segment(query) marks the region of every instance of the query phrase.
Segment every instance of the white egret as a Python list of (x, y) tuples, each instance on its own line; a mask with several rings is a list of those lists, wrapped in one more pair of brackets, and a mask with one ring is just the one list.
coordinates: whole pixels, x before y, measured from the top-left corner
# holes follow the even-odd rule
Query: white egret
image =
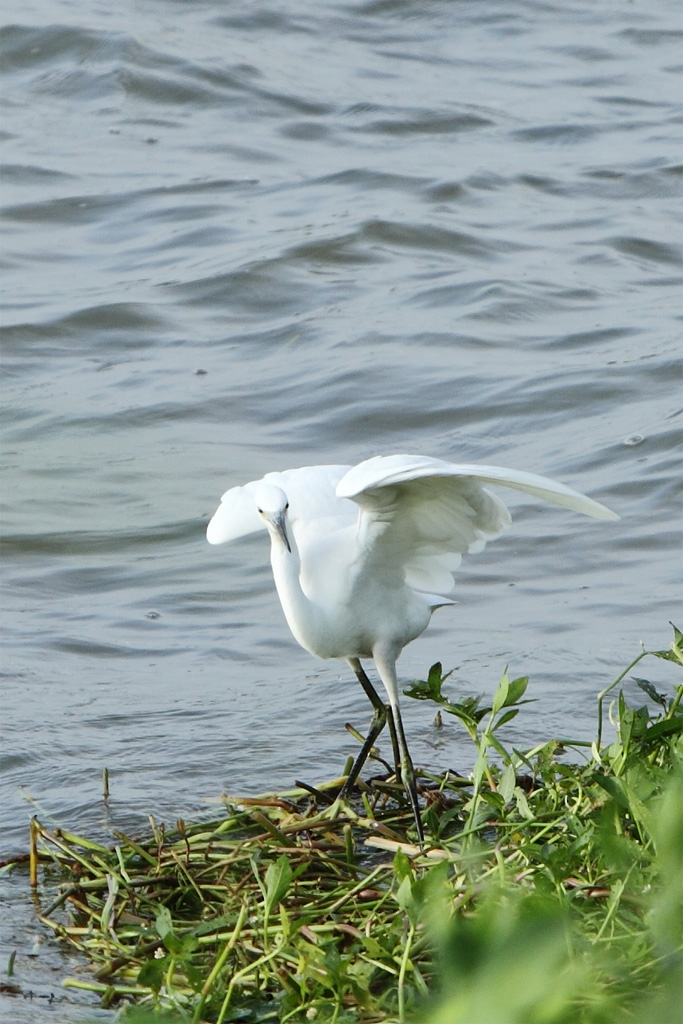
[[(382, 727), (389, 721), (396, 764), (412, 806), (420, 843), (423, 839), (415, 776), (401, 719), (396, 662), (403, 648), (425, 630), (435, 609), (452, 603), (453, 575), (464, 553), (481, 551), (488, 540), (496, 538), (511, 521), (507, 507), (482, 484), (503, 485), (598, 519), (618, 519), (610, 509), (556, 481), (526, 472), (476, 464), (456, 464), (421, 456), (397, 455), (374, 457), (353, 467), (345, 465), (318, 466), (268, 473), (263, 479), (228, 489), (206, 530), (210, 544), (223, 543), (264, 528), (270, 535), (274, 581), (288, 625), (298, 643), (316, 657), (344, 659), (353, 670), (375, 709), (369, 734), (341, 792), (349, 793)], [(383, 703), (361, 666), (363, 659), (372, 658), (387, 694), (388, 704)]]

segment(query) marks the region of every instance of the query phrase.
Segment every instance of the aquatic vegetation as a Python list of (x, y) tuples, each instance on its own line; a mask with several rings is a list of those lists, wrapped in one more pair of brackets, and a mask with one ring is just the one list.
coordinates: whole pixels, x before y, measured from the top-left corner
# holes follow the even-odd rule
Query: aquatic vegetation
[(62, 888), (39, 917), (57, 938), (82, 953), (87, 970), (63, 983), (99, 993), (104, 1005), (135, 1004), (124, 1016), (131, 1021), (411, 1022), (415, 1024), (605, 1024), (624, 1021), (676, 1024), (683, 976), (683, 684), (664, 695), (642, 678), (643, 706), (630, 707), (618, 686), (640, 661), (657, 657), (683, 667), (682, 634), (676, 630), (669, 650), (640, 653), (609, 689), (615, 739), (602, 743), (602, 718), (609, 691), (600, 694), (595, 742), (581, 745), (553, 739), (524, 753), (504, 743), (505, 726), (525, 705), (527, 680), (503, 678), (489, 704), (467, 697), (451, 701), (440, 665), (405, 692), (460, 720), (475, 748), (471, 777), (418, 775), (427, 843), (423, 849), (405, 840), (414, 818), (402, 788), (387, 773), (365, 784), (355, 806), (330, 807), (340, 781), (317, 789), (230, 802), (219, 820), (167, 828), (152, 821), (150, 833), (142, 839), (116, 834), (112, 848), (33, 821), (32, 865), (37, 881), (58, 878)]

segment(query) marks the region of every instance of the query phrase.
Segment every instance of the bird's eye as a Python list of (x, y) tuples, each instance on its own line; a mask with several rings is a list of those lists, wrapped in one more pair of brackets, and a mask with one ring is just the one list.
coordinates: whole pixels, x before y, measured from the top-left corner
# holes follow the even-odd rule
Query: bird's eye
[(257, 507), (257, 513), (261, 515), (263, 514), (263, 510), (259, 507)]
[(285, 506), (285, 512), (289, 507), (289, 502), (287, 502)]

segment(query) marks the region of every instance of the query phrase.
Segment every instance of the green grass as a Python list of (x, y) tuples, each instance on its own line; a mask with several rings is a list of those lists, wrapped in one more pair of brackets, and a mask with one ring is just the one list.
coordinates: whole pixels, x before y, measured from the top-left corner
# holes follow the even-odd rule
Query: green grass
[[(503, 678), (489, 706), (472, 698), (448, 699), (440, 665), (405, 692), (459, 719), (474, 746), (471, 778), (419, 774), (430, 846), (421, 851), (410, 843), (411, 812), (392, 778), (369, 783), (355, 807), (326, 807), (327, 785), (317, 801), (301, 791), (227, 805), (219, 821), (164, 827), (153, 822), (150, 834), (137, 840), (117, 833), (112, 848), (33, 822), (33, 854), (43, 879), (61, 880), (60, 895), (39, 917), (55, 936), (80, 952), (90, 969), (63, 984), (97, 991), (104, 1005), (134, 1005), (125, 1018), (131, 1022), (409, 1022), (413, 1024), (671, 1024), (681, 1023), (683, 916), (683, 684), (662, 695), (641, 678), (642, 706), (629, 708), (618, 686), (639, 661), (656, 658), (670, 661), (680, 675), (682, 636), (677, 630), (667, 651), (642, 652), (599, 698), (595, 743), (574, 745), (554, 739), (524, 753), (504, 744), (505, 724), (524, 709), (527, 680)], [(609, 692), (616, 739), (604, 744), (602, 719)]]

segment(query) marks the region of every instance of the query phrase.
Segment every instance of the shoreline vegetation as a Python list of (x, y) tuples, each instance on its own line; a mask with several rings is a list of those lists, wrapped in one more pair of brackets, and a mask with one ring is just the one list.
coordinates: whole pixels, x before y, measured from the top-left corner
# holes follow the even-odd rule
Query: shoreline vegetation
[[(408, 697), (434, 702), (438, 716), (455, 715), (473, 744), (473, 769), (469, 778), (418, 772), (427, 844), (415, 846), (411, 810), (389, 767), (376, 752), (377, 776), (360, 784), (360, 796), (352, 805), (333, 802), (341, 780), (277, 795), (230, 801), (219, 820), (166, 827), (150, 819), (150, 833), (141, 839), (114, 832), (112, 848), (32, 820), (28, 873), (24, 857), (3, 866), (5, 871), (25, 872), (34, 886), (41, 924), (84, 959), (83, 971), (62, 984), (97, 994), (102, 1006), (122, 1007), (126, 1022), (284, 1022), (436, 1024), (681, 1024), (683, 983), (683, 684), (676, 681), (667, 695), (639, 677), (642, 705), (629, 707), (619, 685), (648, 659), (664, 659), (679, 673), (683, 665), (683, 636), (677, 629), (667, 651), (642, 651), (598, 698), (597, 734), (592, 744), (552, 739), (524, 753), (504, 743), (504, 725), (524, 709), (527, 680), (503, 677), (492, 700), (446, 697), (448, 686), (439, 664), (405, 691)], [(617, 738), (603, 743), (603, 718), (609, 713)], [(40, 890), (59, 884), (58, 894), (48, 905)]]

